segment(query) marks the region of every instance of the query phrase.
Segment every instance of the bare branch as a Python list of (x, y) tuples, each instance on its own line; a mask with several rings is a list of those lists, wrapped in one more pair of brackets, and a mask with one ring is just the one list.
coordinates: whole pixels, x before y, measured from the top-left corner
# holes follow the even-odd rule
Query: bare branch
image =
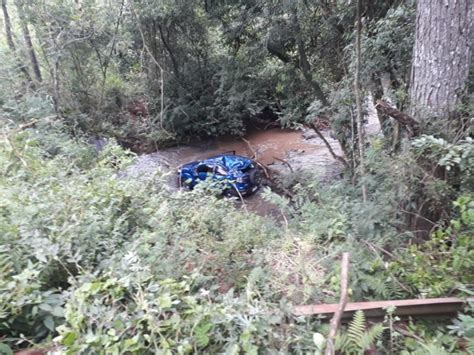
[(285, 160), (277, 157), (272, 157), (275, 159), (283, 163), (287, 166), (288, 166), (288, 167), (293, 174), (294, 170), (290, 164)]
[(328, 334), (327, 344), (325, 352), (325, 355), (332, 355), (335, 353), (334, 346), (334, 340), (336, 336), (344, 310), (348, 301), (348, 283), (349, 261), (349, 254), (347, 252), (343, 254), (341, 266), (341, 290), (340, 301), (337, 309), (332, 319), (331, 319), (329, 335)]
[(321, 140), (323, 140), (324, 143), (328, 149), (330, 153), (333, 157), (334, 159), (340, 161), (347, 169), (349, 166), (347, 162), (343, 157), (336, 154), (332, 148), (330, 144), (317, 127), (314, 123), (310, 123), (311, 128), (312, 128)]

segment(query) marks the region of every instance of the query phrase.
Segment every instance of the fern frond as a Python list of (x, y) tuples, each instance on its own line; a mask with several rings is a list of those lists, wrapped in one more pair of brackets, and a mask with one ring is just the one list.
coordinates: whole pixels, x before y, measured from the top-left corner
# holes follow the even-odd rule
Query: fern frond
[(352, 320), (349, 325), (348, 332), (348, 337), (356, 341), (356, 342), (364, 335), (366, 326), (366, 319), (364, 314), (362, 310), (358, 310), (354, 315)]
[(349, 324), (346, 334), (341, 334), (337, 344), (342, 353), (347, 354), (363, 354), (366, 349), (370, 348), (382, 335), (385, 328), (382, 324), (377, 324), (366, 330), (366, 319), (363, 311), (359, 310), (354, 315), (352, 320)]
[(366, 331), (362, 336), (359, 341), (359, 345), (361, 349), (362, 350), (366, 350), (376, 342), (382, 335), (385, 328), (382, 324), (376, 324)]

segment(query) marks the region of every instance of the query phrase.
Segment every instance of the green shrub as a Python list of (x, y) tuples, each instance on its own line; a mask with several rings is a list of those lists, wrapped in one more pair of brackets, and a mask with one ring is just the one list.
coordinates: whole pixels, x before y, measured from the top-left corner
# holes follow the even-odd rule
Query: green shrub
[(391, 269), (399, 275), (403, 282), (415, 288), (417, 292), (426, 297), (437, 297), (449, 294), (457, 289), (462, 290), (464, 286), (471, 287), (474, 283), (474, 239), (474, 201), (471, 195), (463, 195), (454, 202), (457, 213), (457, 217), (450, 221), (449, 225), (434, 232), (430, 240), (418, 245), (416, 244), (399, 254), (399, 259), (391, 264)]

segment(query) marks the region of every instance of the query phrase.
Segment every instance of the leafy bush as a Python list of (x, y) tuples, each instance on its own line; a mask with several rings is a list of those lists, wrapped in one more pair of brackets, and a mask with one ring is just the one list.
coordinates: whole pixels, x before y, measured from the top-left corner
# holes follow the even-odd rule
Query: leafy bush
[(435, 297), (449, 294), (455, 290), (462, 290), (464, 286), (474, 285), (474, 275), (466, 270), (474, 269), (474, 241), (472, 237), (474, 233), (474, 201), (472, 196), (462, 196), (453, 204), (457, 210), (458, 217), (450, 221), (449, 225), (434, 232), (431, 239), (422, 244), (410, 246), (407, 250), (400, 254), (399, 261), (392, 262), (391, 269), (399, 275), (403, 281), (415, 288), (419, 293), (426, 297)]
[[(153, 352), (159, 349), (170, 352), (257, 352), (266, 349), (300, 353), (321, 348), (317, 333), (327, 333), (318, 320), (291, 316), (291, 303), (336, 302), (339, 294), (339, 274), (337, 258), (342, 251), (350, 251), (352, 263), (350, 287), (352, 300), (399, 298), (419, 294), (436, 295), (467, 287), (473, 280), (464, 270), (472, 270), (472, 197), (464, 196), (455, 203), (459, 213), (449, 225), (436, 231), (432, 240), (418, 246), (404, 247), (407, 237), (401, 239), (395, 223), (397, 204), (404, 197), (393, 191), (394, 176), (401, 173), (383, 168), (397, 161), (386, 156), (376, 161), (379, 151), (368, 154), (371, 202), (365, 205), (360, 199), (360, 189), (349, 181), (341, 180), (325, 186), (312, 174), (295, 174), (281, 177), (280, 183), (294, 194), (290, 199), (266, 191), (265, 196), (277, 205), (282, 216), (282, 222), (257, 216), (237, 207), (230, 201), (208, 193), (204, 186), (189, 192), (173, 191), (168, 184), (169, 176), (158, 170), (150, 179), (133, 179), (124, 174), (134, 156), (111, 141), (103, 151), (97, 152), (80, 138), (70, 139), (57, 122), (49, 119), (38, 123), (35, 129), (6, 129), (0, 147), (0, 207), (0, 331), (7, 336), (7, 344), (23, 347), (31, 343), (47, 343), (60, 332), (55, 341), (67, 352), (99, 352), (103, 349), (119, 352)], [(364, 342), (343, 345), (354, 349), (363, 349), (375, 339), (375, 335)], [(386, 345), (383, 337), (377, 342), (380, 349)], [(408, 181), (416, 181), (416, 176), (410, 176)]]
[(119, 173), (130, 161), (130, 155), (111, 142), (103, 152), (97, 153), (86, 144), (65, 139), (61, 134), (49, 133), (44, 136), (27, 131), (17, 133), (13, 131), (6, 135), (0, 150), (0, 160), (6, 162), (2, 167), (0, 182), (2, 212), (0, 216), (0, 259), (2, 263), (2, 286), (0, 290), (0, 299), (5, 302), (0, 315), (2, 333), (17, 339), (21, 335), (39, 341), (52, 331), (62, 320), (62, 306), (68, 287), (77, 285), (79, 275), (99, 272), (113, 265), (129, 274), (129, 268), (120, 266), (128, 255), (135, 255), (145, 262), (158, 280), (173, 277), (178, 279), (192, 272), (200, 273), (208, 286), (213, 285), (222, 292), (234, 287), (238, 289), (245, 286), (245, 278), (258, 261), (255, 256), (265, 242), (278, 236), (278, 230), (255, 215), (248, 215), (233, 208), (228, 202), (206, 194), (198, 189), (190, 193), (179, 192), (170, 196), (166, 178), (158, 176), (148, 183), (121, 177)]
[(129, 259), (130, 272), (124, 275), (111, 270), (98, 278), (92, 276), (73, 292), (66, 309), (66, 324), (60, 327), (58, 341), (68, 349), (68, 353), (87, 352), (99, 352), (104, 348), (112, 352), (153, 353), (157, 352), (186, 354), (200, 352), (223, 352), (237, 354), (243, 351), (255, 354), (262, 350), (289, 350), (298, 338), (298, 330), (294, 323), (286, 324), (284, 310), (278, 310), (278, 306), (267, 302), (260, 298), (257, 290), (249, 286), (239, 298), (229, 294), (220, 296), (213, 290), (201, 288), (195, 274), (183, 277), (181, 281), (170, 279), (159, 280), (140, 259)]

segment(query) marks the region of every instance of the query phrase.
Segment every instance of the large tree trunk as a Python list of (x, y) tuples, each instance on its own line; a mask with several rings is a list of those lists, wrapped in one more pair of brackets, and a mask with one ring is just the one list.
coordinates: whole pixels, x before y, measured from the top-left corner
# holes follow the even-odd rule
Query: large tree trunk
[(38, 82), (42, 82), (41, 72), (35, 51), (33, 45), (27, 21), (22, 5), (17, 1), (15, 2), (20, 19), (24, 40), (27, 47), (30, 60), (33, 71), (35, 78)]
[[(7, 43), (14, 56), (17, 57), (16, 47), (13, 39), (13, 35), (12, 28), (8, 11), (7, 6), (7, 1), (5, 0), (1, 0), (1, 5), (4, 18), (4, 23), (7, 41)], [(29, 82), (31, 82), (31, 76), (30, 76), (26, 66), (23, 64), (21, 60), (18, 60), (19, 64), (19, 68)]]
[(473, 18), (474, 14), (472, 0), (418, 0), (417, 7), (415, 44), (413, 53), (410, 94), (411, 104), (411, 113), (413, 117), (430, 116), (452, 118), (458, 104), (463, 95), (471, 64), (473, 39)]

